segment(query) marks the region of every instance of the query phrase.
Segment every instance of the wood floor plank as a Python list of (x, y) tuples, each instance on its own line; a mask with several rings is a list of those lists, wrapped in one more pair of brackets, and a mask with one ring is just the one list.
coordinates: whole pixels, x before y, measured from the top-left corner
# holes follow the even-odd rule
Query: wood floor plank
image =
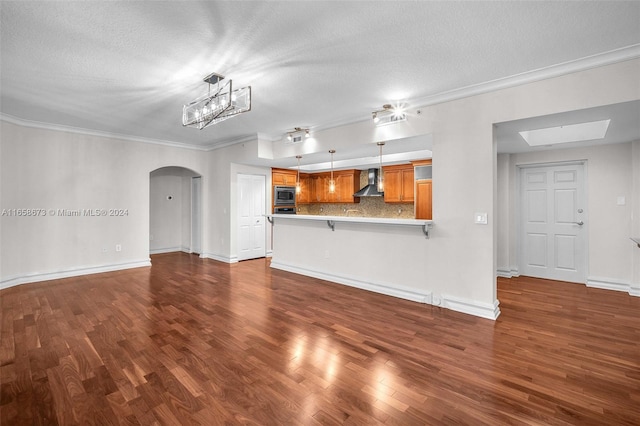
[(24, 285), (0, 291), (0, 422), (4, 425), (59, 424), (107, 424), (138, 425), (167, 424), (234, 425), (453, 425), (640, 425), (640, 297), (573, 284), (529, 278), (498, 279), (498, 294), (502, 315), (495, 322), (431, 306), (393, 298), (269, 268), (269, 260), (261, 259), (230, 265), (181, 253), (153, 255), (151, 267)]

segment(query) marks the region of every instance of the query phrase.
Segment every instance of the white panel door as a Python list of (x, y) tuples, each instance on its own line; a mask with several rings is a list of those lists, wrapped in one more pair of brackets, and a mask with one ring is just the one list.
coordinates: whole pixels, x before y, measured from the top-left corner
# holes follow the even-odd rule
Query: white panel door
[(587, 255), (586, 203), (584, 188), (584, 164), (570, 164), (525, 168), (521, 168), (520, 179), (521, 186), (520, 209), (520, 274), (529, 276), (581, 283), (586, 283)]
[(264, 175), (254, 175), (238, 174), (238, 261), (257, 258), (266, 257), (266, 246), (265, 207), (266, 203), (265, 190), (266, 181)]

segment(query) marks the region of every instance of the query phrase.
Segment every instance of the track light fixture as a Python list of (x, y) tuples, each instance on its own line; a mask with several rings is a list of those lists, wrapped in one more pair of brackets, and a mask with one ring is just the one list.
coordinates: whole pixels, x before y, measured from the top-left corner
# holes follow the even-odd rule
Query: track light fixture
[(290, 142), (301, 142), (303, 137), (303, 133), (305, 138), (309, 138), (311, 136), (310, 134), (310, 130), (307, 128), (296, 127), (292, 130), (287, 132), (287, 140)]
[(182, 122), (183, 126), (195, 127), (199, 129), (203, 129), (211, 125), (218, 123), (241, 113), (247, 112), (251, 110), (251, 86), (233, 90), (232, 79), (224, 80), (225, 77), (216, 73), (213, 73), (204, 78), (204, 82), (208, 83), (208, 92), (183, 107), (183, 115)]
[(384, 104), (381, 109), (372, 112), (372, 117), (373, 121), (376, 125), (380, 125), (389, 124), (397, 122), (406, 120), (406, 115), (404, 107), (404, 104), (397, 103), (395, 107), (390, 104)]

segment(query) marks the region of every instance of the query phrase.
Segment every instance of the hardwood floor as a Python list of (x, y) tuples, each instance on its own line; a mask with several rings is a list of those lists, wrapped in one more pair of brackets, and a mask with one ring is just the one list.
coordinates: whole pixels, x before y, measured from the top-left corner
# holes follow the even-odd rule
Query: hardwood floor
[(1, 291), (0, 420), (1, 425), (181, 424), (317, 425), (338, 424), (418, 425), (422, 424), (517, 425), (640, 425), (640, 300), (623, 293), (588, 288), (582, 285), (523, 278), (498, 281), (502, 315), (494, 322), (435, 307), (388, 297), (268, 268), (268, 261), (263, 259), (229, 265), (184, 254), (153, 255), (153, 267), (25, 285)]

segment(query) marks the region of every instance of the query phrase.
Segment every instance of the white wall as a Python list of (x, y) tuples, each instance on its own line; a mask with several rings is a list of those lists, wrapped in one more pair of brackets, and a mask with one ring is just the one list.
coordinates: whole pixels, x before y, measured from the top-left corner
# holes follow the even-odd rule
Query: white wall
[(153, 175), (153, 172), (150, 179), (150, 253), (177, 251), (181, 249), (182, 239), (182, 223), (183, 219), (182, 210), (182, 204), (184, 197), (182, 193), (182, 182), (183, 178), (180, 176), (162, 175)]
[[(204, 155), (198, 151), (83, 134), (27, 127), (1, 121), (0, 126), (0, 141), (2, 152), (0, 180), (2, 194), (0, 209), (42, 209), (46, 211), (94, 209), (123, 209), (127, 213), (123, 216), (93, 217), (89, 216), (73, 217), (48, 214), (44, 217), (26, 217), (2, 216), (2, 239), (0, 243), (1, 287), (71, 275), (149, 265), (149, 208), (150, 172), (164, 166), (181, 166), (197, 171), (205, 169)], [(204, 181), (204, 196), (206, 201), (208, 182)], [(122, 246), (122, 251), (115, 252), (116, 243)]]
[[(631, 233), (634, 238), (640, 238), (640, 141), (632, 142), (632, 198), (631, 202), (632, 208), (632, 220)], [(633, 274), (631, 282), (630, 294), (640, 297), (640, 247), (633, 245), (632, 254)]]
[[(498, 162), (503, 164), (498, 175), (499, 187), (498, 197), (501, 208), (499, 215), (509, 219), (499, 223), (499, 270), (517, 274), (518, 254), (517, 204), (518, 200), (518, 166), (563, 161), (586, 160), (588, 248), (588, 281), (591, 286), (620, 285), (627, 289), (632, 281), (633, 265), (632, 259), (633, 251), (629, 239), (632, 233), (633, 209), (635, 196), (633, 192), (634, 166), (632, 159), (632, 143), (619, 144), (575, 149), (544, 151), (523, 154), (501, 155)], [(621, 196), (625, 198), (626, 205), (618, 205), (616, 199)], [(503, 171), (508, 164), (508, 172)]]

